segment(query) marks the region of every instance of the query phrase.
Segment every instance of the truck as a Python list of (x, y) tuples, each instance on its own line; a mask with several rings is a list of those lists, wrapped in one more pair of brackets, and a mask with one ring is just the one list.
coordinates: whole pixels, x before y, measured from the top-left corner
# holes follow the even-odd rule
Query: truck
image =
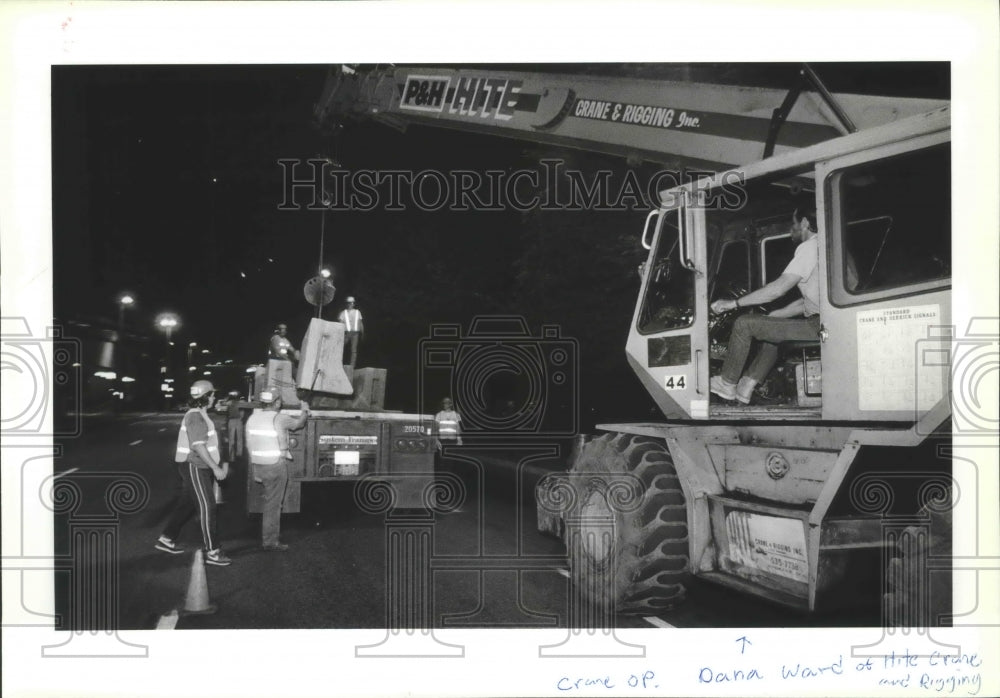
[[(391, 504), (395, 509), (429, 509), (434, 475), (435, 434), (433, 416), (384, 409), (388, 371), (378, 368), (356, 368), (343, 365), (344, 324), (313, 318), (301, 345), (302, 349), (297, 368), (290, 360), (269, 359), (266, 365), (255, 369), (250, 403), (257, 403), (262, 390), (278, 391), (282, 399), (282, 413), (299, 416), (302, 398), (309, 402), (310, 412), (304, 428), (289, 434), (289, 479), (282, 506), (284, 513), (301, 512), (303, 486), (324, 483), (345, 482), (354, 484), (356, 502), (363, 508), (379, 509), (381, 504)], [(247, 513), (263, 512), (263, 485), (248, 476), (246, 486)]]
[[(947, 101), (829, 93), (813, 68), (804, 64), (786, 90), (707, 82), (420, 66), (333, 68), (317, 108), (317, 119), (334, 129), (359, 119), (374, 119), (399, 130), (418, 125), (464, 130), (622, 156), (631, 164), (648, 160), (697, 175), (664, 187), (635, 240), (645, 252), (639, 291), (624, 344), (625, 359), (662, 414), (663, 421), (597, 424), (598, 436), (581, 435), (567, 471), (542, 479), (536, 491), (539, 530), (563, 538), (574, 588), (586, 602), (612, 613), (656, 614), (683, 600), (692, 576), (808, 613), (853, 602), (864, 588), (883, 598), (888, 623), (926, 625), (950, 606), (951, 418), (950, 382), (951, 300), (950, 108)], [(747, 404), (719, 399), (708, 386), (724, 360), (736, 314), (770, 312), (793, 299), (716, 315), (709, 308), (717, 299), (742, 297), (780, 275), (796, 247), (788, 231), (796, 210), (817, 212), (820, 331), (806, 341), (782, 342), (778, 362)], [(933, 595), (925, 582), (934, 560)]]

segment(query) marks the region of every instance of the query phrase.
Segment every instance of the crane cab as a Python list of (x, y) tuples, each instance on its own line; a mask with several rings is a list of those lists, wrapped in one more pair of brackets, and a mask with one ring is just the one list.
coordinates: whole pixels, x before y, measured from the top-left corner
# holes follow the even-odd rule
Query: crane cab
[[(912, 422), (947, 397), (948, 362), (935, 359), (951, 337), (941, 329), (950, 325), (950, 161), (948, 108), (931, 113), (837, 139), (662, 192), (663, 206), (649, 215), (642, 239), (650, 254), (641, 268), (642, 283), (627, 343), (627, 359), (665, 415), (670, 419), (725, 420), (748, 419)], [(768, 314), (801, 296), (796, 288), (769, 304), (716, 315), (709, 308), (719, 298), (739, 298), (777, 278), (791, 260), (796, 246), (789, 233), (794, 210), (812, 208), (817, 212), (820, 327), (813, 338), (780, 344), (777, 364), (757, 386), (749, 404), (724, 400), (709, 392), (709, 379), (721, 371), (736, 314)], [(752, 346), (746, 369), (758, 347)]]

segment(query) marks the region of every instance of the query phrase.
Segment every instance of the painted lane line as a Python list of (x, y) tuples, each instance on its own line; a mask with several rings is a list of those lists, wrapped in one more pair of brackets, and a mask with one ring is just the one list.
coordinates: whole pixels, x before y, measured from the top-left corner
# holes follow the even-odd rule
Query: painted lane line
[(174, 610), (169, 613), (160, 617), (157, 623), (156, 630), (173, 630), (176, 628), (179, 618), (178, 611)]
[(139, 444), (142, 443), (142, 439), (139, 439), (129, 444), (130, 446), (134, 446)]
[[(148, 424), (150, 420), (156, 419), (160, 416), (156, 413), (147, 413), (138, 415), (138, 419), (134, 421), (128, 423), (128, 426), (143, 424)], [(171, 415), (165, 415), (165, 417), (169, 417)]]
[(79, 470), (77, 466), (66, 471), (64, 471), (54, 474), (53, 478), (56, 479), (73, 473)]
[(670, 624), (657, 617), (644, 617), (644, 620), (648, 623), (656, 627), (663, 628), (667, 628), (676, 629), (676, 626)]

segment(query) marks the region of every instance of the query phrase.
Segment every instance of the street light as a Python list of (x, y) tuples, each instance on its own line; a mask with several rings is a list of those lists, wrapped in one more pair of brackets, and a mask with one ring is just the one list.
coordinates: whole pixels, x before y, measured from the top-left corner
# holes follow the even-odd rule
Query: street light
[(114, 366), (120, 371), (123, 367), (124, 363), (123, 359), (124, 321), (125, 309), (133, 304), (136, 300), (128, 293), (123, 293), (117, 298), (118, 310), (118, 332), (115, 338), (114, 359)]
[(166, 340), (166, 356), (169, 361), (169, 347), (172, 345), (171, 338), (172, 331), (180, 324), (177, 316), (171, 313), (162, 313), (156, 317), (156, 325), (165, 332)]
[(126, 307), (131, 306), (135, 301), (131, 295), (125, 293), (119, 297), (118, 301), (119, 307), (118, 323), (119, 333), (124, 333), (124, 315)]
[(159, 327), (165, 331), (168, 344), (170, 343), (171, 334), (173, 329), (179, 324), (177, 317), (169, 313), (165, 313), (158, 316), (156, 322)]
[[(180, 325), (178, 317), (172, 313), (161, 313), (156, 318), (155, 323), (157, 327), (165, 332), (166, 340), (164, 360), (164, 364), (160, 372), (165, 375), (169, 373), (171, 337), (173, 330)], [(166, 400), (166, 408), (169, 409), (172, 395), (172, 390), (163, 392)], [(164, 379), (168, 380), (172, 383), (172, 379)]]

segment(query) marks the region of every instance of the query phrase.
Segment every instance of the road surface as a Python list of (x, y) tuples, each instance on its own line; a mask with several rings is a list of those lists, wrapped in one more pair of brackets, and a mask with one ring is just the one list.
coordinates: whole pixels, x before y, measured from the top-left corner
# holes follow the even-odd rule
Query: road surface
[[(414, 616), (423, 627), (536, 628), (567, 627), (569, 580), (562, 542), (537, 532), (530, 482), (518, 484), (516, 462), (532, 449), (512, 450), (506, 454), (472, 452), (475, 457), (448, 461), (445, 468), (459, 476), (465, 488), (454, 507), (427, 520), (393, 518), (359, 510), (350, 483), (320, 484), (304, 488), (302, 513), (283, 516), (282, 539), (291, 549), (281, 554), (260, 549), (260, 517), (244, 513), (245, 461), (238, 461), (224, 489), (225, 503), (219, 506), (219, 529), (224, 551), (234, 559), (231, 567), (207, 567), (207, 591), (218, 612), (203, 616), (181, 616), (176, 628), (328, 628), (351, 629), (388, 627), (392, 622), (389, 588), (395, 589), (386, 545), (391, 531), (419, 531), (427, 545), (425, 600)], [(116, 551), (102, 561), (82, 563), (86, 581), (74, 580), (68, 571), (56, 572), (56, 599), (63, 627), (90, 626), (108, 612), (119, 629), (151, 629), (184, 604), (191, 577), (193, 553), (201, 544), (196, 520), (186, 526), (179, 541), (188, 553), (170, 556), (153, 547), (176, 493), (173, 454), (181, 413), (152, 413), (86, 418), (81, 437), (63, 441), (63, 454), (54, 465), (60, 481), (72, 484), (81, 491), (77, 508), (56, 514), (56, 553), (69, 553), (71, 545), (96, 527), (115, 540)], [(618, 627), (738, 627), (878, 625), (878, 608), (810, 616), (742, 596), (710, 584), (691, 581), (687, 602), (656, 617), (617, 617)], [(111, 516), (107, 496), (114, 482), (132, 483), (118, 492), (132, 512)], [(88, 611), (69, 599), (82, 595), (95, 596), (109, 600), (111, 611)], [(122, 491), (144, 489), (149, 489), (146, 501), (129, 501)]]

